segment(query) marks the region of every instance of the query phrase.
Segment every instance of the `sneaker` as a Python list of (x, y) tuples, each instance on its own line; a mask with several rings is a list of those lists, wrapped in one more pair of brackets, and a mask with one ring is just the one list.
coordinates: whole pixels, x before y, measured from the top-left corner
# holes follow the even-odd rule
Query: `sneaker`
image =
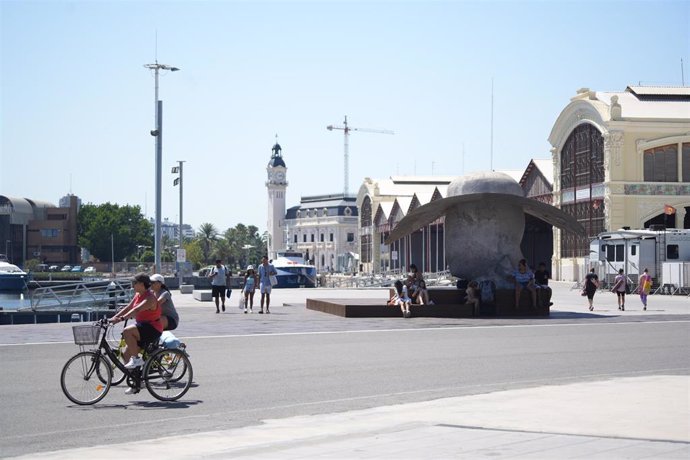
[(248, 312), (248, 311), (245, 307), (244, 312), (246, 315)]
[(137, 368), (143, 366), (144, 362), (144, 361), (141, 357), (137, 356), (136, 357), (132, 357), (129, 361), (124, 367), (128, 369), (132, 369)]
[(222, 305), (222, 311), (225, 312), (225, 305)]
[(124, 393), (127, 395), (136, 394), (141, 390), (138, 388), (128, 387)]

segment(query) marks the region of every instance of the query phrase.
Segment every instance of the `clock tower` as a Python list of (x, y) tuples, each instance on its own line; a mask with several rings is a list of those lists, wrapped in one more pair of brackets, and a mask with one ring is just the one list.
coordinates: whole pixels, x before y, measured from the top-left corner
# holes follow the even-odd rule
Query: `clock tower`
[(276, 259), (278, 251), (284, 250), (286, 246), (285, 241), (286, 236), (285, 231), (286, 201), (285, 192), (288, 184), (286, 180), (286, 166), (282, 156), (282, 149), (277, 142), (272, 148), (272, 154), (267, 166), (267, 180), (266, 184), (268, 191), (268, 213), (267, 230), (269, 235), (268, 246), (268, 255), (269, 259)]

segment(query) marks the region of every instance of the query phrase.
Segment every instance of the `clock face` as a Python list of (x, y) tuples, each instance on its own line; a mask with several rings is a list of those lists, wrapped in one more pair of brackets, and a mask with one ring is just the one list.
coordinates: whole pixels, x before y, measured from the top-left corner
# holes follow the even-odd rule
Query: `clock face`
[(275, 175), (275, 178), (280, 181), (283, 181), (285, 177), (285, 173), (281, 171), (277, 171)]

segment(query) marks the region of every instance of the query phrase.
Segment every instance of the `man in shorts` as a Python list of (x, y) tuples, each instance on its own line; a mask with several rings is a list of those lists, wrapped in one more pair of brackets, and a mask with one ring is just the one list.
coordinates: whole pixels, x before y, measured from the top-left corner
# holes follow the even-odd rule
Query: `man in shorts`
[(211, 280), (212, 290), (212, 296), (214, 299), (216, 307), (216, 313), (220, 313), (219, 306), (219, 298), (222, 305), (222, 311), (225, 312), (225, 294), (227, 287), (226, 280), (226, 276), (228, 272), (226, 267), (222, 264), (220, 259), (216, 259), (216, 266), (211, 271), (208, 276)]
[(266, 313), (270, 315), (269, 305), (270, 307), (270, 297), (272, 286), (269, 277), (277, 275), (277, 273), (273, 265), (268, 263), (268, 256), (263, 256), (261, 265), (259, 265), (259, 273), (258, 271), (260, 285), (261, 301), (261, 307), (260, 314), (264, 314), (264, 300), (266, 305)]

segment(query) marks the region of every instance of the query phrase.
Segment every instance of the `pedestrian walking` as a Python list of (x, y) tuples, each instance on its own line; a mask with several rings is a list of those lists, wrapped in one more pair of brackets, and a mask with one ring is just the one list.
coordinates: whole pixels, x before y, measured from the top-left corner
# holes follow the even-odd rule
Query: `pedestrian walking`
[(261, 297), (261, 307), (260, 314), (264, 314), (264, 302), (266, 307), (266, 314), (270, 314), (270, 296), (272, 288), (271, 277), (275, 277), (277, 273), (273, 265), (268, 262), (268, 257), (263, 255), (261, 266), (260, 264), (258, 273), (259, 277), (259, 282)]
[(248, 265), (246, 273), (244, 279), (243, 296), (244, 300), (244, 314), (248, 313), (247, 307), (249, 303), (249, 313), (253, 313), (253, 300), (256, 287), (259, 283), (258, 282), (258, 277), (254, 269), (254, 265)]
[(592, 311), (594, 310), (593, 299), (597, 289), (599, 288), (599, 280), (594, 268), (590, 268), (590, 273), (588, 273), (585, 278), (585, 285), (583, 289), (583, 295), (586, 295), (589, 303), (589, 310)]
[(624, 275), (624, 271), (621, 267), (614, 281), (614, 284), (610, 292), (615, 292), (617, 296), (618, 306), (618, 310), (625, 311), (625, 296), (627, 287), (627, 283), (626, 276)]
[(651, 290), (653, 282), (651, 275), (650, 276), (646, 267), (643, 272), (640, 276), (638, 282), (638, 290), (642, 304), (643, 304), (643, 310), (647, 310), (647, 297)]
[(211, 271), (207, 278), (211, 279), (212, 289), (212, 296), (215, 302), (216, 308), (216, 313), (220, 313), (219, 307), (219, 303), (222, 303), (222, 311), (225, 312), (225, 297), (227, 286), (227, 282), (228, 272), (227, 268), (223, 265), (221, 259), (216, 259), (216, 266)]

